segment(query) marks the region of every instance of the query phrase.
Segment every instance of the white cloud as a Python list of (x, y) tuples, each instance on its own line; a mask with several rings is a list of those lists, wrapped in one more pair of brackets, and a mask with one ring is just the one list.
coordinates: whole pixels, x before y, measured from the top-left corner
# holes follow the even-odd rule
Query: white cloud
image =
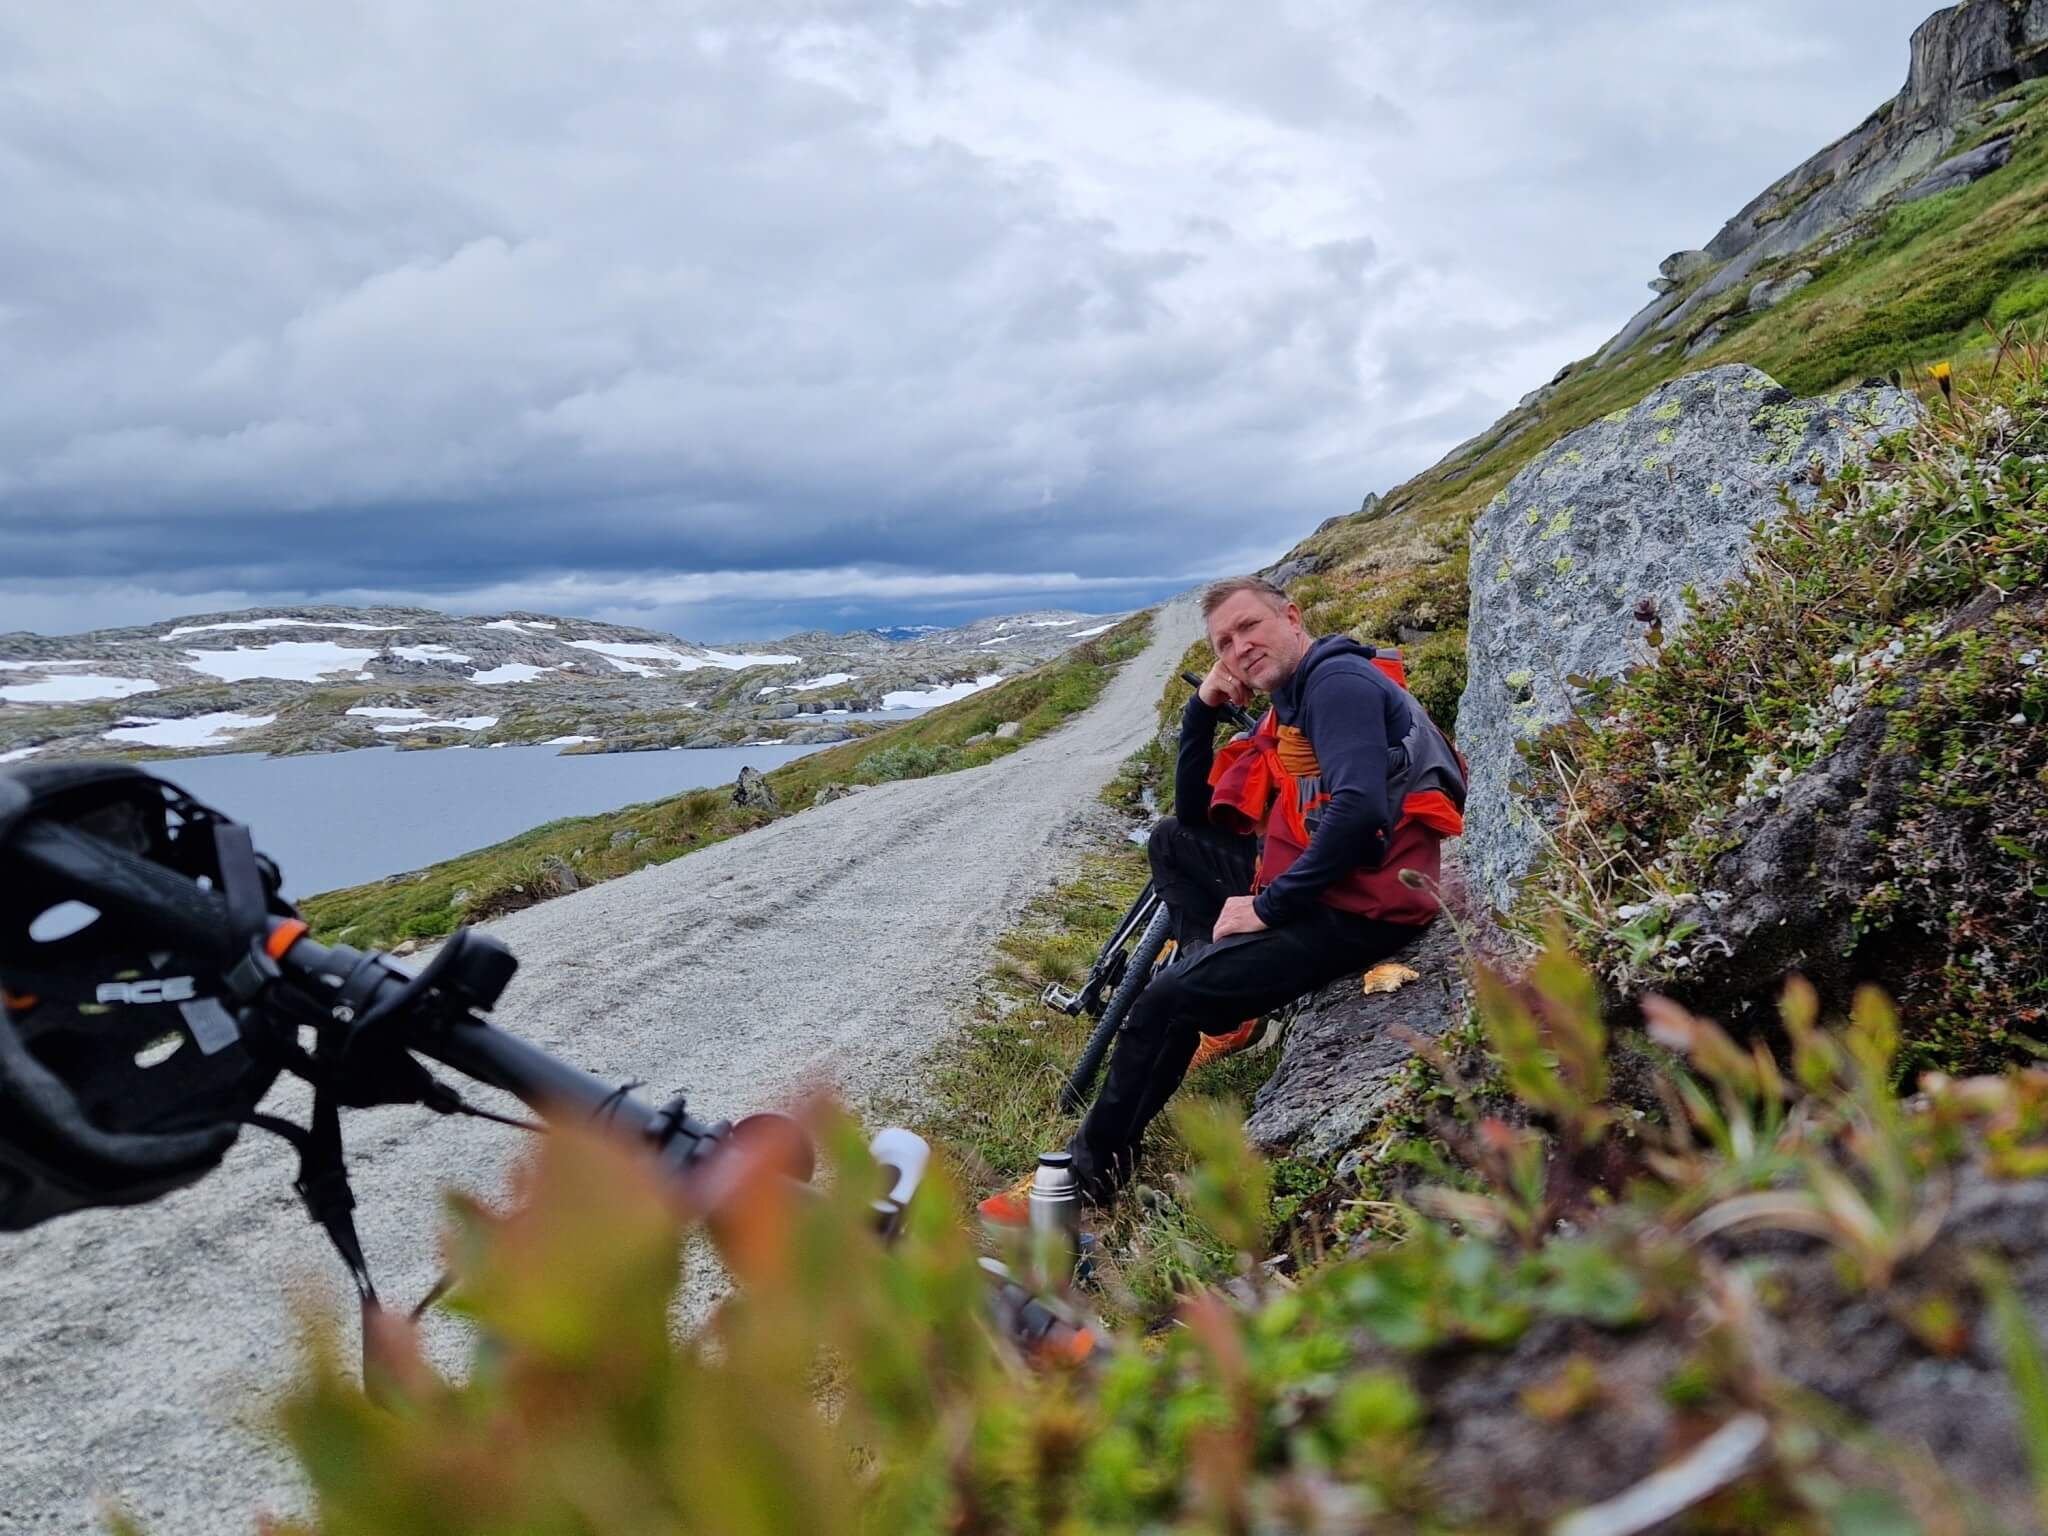
[(9, 24), (10, 77), (31, 87), (0, 93), (0, 275), (10, 367), (0, 382), (0, 532), (10, 567), (6, 622), (56, 630), (344, 592), (558, 611), (779, 616), (883, 599), (913, 608), (1093, 589), (1120, 607), (1179, 570), (1201, 575), (1269, 559), (1314, 523), (1418, 468), (1621, 324), (1663, 252), (1702, 241), (1743, 201), (1897, 88), (1923, 0), (1821, 0), (1789, 11), (1754, 0), (1702, 0), (1683, 9), (1469, 1), (1442, 7), (1279, 0), (1253, 17), (1218, 0), (819, 7), (712, 0), (667, 13), (616, 0), (512, 11), (461, 0), (418, 12), (126, 2), (110, 10), (30, 6)]

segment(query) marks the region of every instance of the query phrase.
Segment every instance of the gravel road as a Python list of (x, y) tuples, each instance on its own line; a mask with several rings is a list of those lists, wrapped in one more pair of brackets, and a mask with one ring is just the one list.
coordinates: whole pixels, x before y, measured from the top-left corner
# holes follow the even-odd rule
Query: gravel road
[[(1153, 707), (1176, 660), (1201, 630), (1191, 599), (1161, 609), (1150, 648), (1124, 669), (1093, 708), (1058, 732), (977, 771), (877, 787), (708, 849), (490, 924), (523, 962), (497, 1016), (502, 1023), (597, 1073), (690, 1092), (693, 1110), (707, 1118), (788, 1104), (822, 1083), (856, 1106), (911, 1081), (924, 1054), (949, 1030), (991, 940), (1058, 870), (1064, 845), (1091, 798), (1152, 729)], [(252, 1131), (207, 1182), (137, 1212), (85, 1214), (0, 1242), (0, 1534), (92, 1531), (108, 1498), (118, 1499), (155, 1536), (214, 1536), (253, 1529), (256, 1509), (296, 1512), (304, 1503), (290, 1460), (267, 1433), (268, 1403), (293, 1370), (292, 1298), (312, 1297), (342, 1316), (354, 1306), (339, 1265), (290, 1192), (294, 1162), (280, 1142)], [(408, 1108), (355, 1113), (348, 1124), (360, 1228), (384, 1294), (409, 1305), (433, 1280), (439, 1188), (450, 1184), (495, 1194), (523, 1141), (517, 1132)]]

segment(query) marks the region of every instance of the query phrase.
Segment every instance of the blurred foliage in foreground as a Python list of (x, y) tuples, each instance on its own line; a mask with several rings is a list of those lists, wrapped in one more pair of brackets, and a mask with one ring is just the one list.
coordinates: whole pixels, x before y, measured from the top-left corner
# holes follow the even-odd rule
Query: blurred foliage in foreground
[[(1467, 1531), (1625, 1532), (1651, 1494), (1688, 1530), (1881, 1533), (2025, 1529), (2034, 1497), (2027, 1457), (2048, 1458), (2048, 1374), (2016, 1280), (2021, 1256), (1949, 1220), (1961, 1180), (2037, 1179), (2048, 1166), (2048, 1072), (1954, 1082), (1931, 1075), (1904, 1105), (1888, 1086), (1899, 1034), (1885, 999), (1867, 992), (1842, 1031), (1823, 1028), (1801, 983), (1786, 992), (1780, 1055), (1660, 1001), (1649, 1014), (1663, 1119), (1612, 1102), (1595, 985), (1558, 943), (1525, 983), (1488, 979), (1479, 991), (1488, 1047), (1515, 1099), (1482, 1111), (1450, 1077), (1461, 1115), (1438, 1129), (1462, 1159), (1406, 1213), (1404, 1240), (1333, 1259), (1291, 1283), (1254, 1262), (1265, 1224), (1266, 1173), (1219, 1109), (1193, 1106), (1180, 1130), (1198, 1156), (1187, 1203), (1227, 1243), (1248, 1251), (1236, 1274), (1187, 1298), (1173, 1325), (1090, 1366), (1027, 1364), (988, 1323), (986, 1280), (948, 1189), (926, 1188), (895, 1246), (871, 1236), (866, 1157), (854, 1126), (825, 1116), (818, 1134), (839, 1179), (822, 1199), (789, 1198), (764, 1168), (727, 1164), (713, 1232), (740, 1288), (700, 1335), (677, 1340), (670, 1325), (689, 1210), (629, 1151), (574, 1133), (549, 1136), (509, 1215), (453, 1202), (454, 1304), (478, 1329), (465, 1381), (450, 1381), (424, 1362), (409, 1328), (388, 1318), (372, 1329), (367, 1397), (319, 1327), (283, 1421), (315, 1491), (313, 1523), (275, 1529), (341, 1536), (649, 1536), (653, 1533)], [(1901, 1368), (1982, 1369), (1966, 1465), (1942, 1463), (1801, 1384), (1794, 1357), (1860, 1306), (1859, 1340), (1893, 1339)]]

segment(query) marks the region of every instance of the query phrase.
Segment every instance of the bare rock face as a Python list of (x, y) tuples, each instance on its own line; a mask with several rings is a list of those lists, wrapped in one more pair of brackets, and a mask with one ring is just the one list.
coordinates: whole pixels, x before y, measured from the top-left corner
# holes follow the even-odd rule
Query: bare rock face
[(1778, 279), (1767, 279), (1759, 282), (1750, 289), (1747, 302), (1749, 310), (1756, 311), (1771, 307), (1813, 282), (1816, 275), (1812, 270), (1803, 268)]
[(1681, 286), (1688, 280), (1714, 265), (1714, 258), (1702, 250), (1693, 249), (1675, 252), (1665, 258), (1659, 265), (1659, 276), (1675, 286)]
[(1913, 182), (1899, 197), (1900, 202), (1913, 202), (1964, 186), (2001, 168), (2010, 161), (2015, 147), (2015, 137), (2009, 134), (1991, 140), (1940, 162)]
[(1417, 972), (1420, 978), (1391, 993), (1364, 995), (1359, 974), (1350, 975), (1309, 997), (1288, 1027), (1280, 1064), (1258, 1092), (1245, 1129), (1254, 1143), (1312, 1158), (1328, 1156), (1351, 1145), (1389, 1100), (1412, 1053), (1396, 1027), (1433, 1039), (1466, 1012), (1465, 988), (1454, 928), (1441, 918), (1393, 959)]
[[(1657, 322), (1663, 328), (1676, 328), (1705, 301), (1740, 282), (1764, 263), (1815, 244), (1902, 188), (1917, 181), (1942, 161), (1966, 121), (1987, 99), (2048, 70), (2048, 0), (1974, 0), (1935, 13), (1913, 33), (1908, 81), (1898, 95), (1849, 133), (1773, 183), (1728, 221), (1704, 251), (1720, 267), (1692, 296)], [(1954, 186), (1974, 177), (1960, 167)], [(1973, 168), (1977, 176), (1994, 167)]]
[(1816, 494), (1809, 475), (1816, 465), (1830, 472), (1883, 436), (1907, 428), (1919, 408), (1911, 396), (1886, 388), (1853, 390), (1825, 399), (1797, 399), (1757, 369), (1733, 364), (1672, 380), (1634, 406), (1564, 438), (1526, 466), (1476, 521), (1472, 536), (1468, 686), (1461, 700), (1459, 741), (1472, 769), (1461, 857), (1477, 894), (1502, 909), (1509, 905), (1538, 843), (1540, 811), (1512, 789), (1520, 767), (1518, 744), (1568, 715), (1574, 691), (1566, 679), (1613, 676), (1650, 658), (1644, 637), (1653, 620), (1670, 632), (1685, 621), (1684, 589), (1711, 592), (1742, 570), (1755, 526), (1779, 516), (1781, 491), (1802, 506)]

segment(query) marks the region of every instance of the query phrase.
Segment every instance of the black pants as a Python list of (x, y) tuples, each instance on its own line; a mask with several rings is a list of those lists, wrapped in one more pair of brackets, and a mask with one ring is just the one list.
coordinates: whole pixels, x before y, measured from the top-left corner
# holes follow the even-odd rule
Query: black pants
[(1251, 892), (1255, 859), (1254, 840), (1166, 818), (1154, 828), (1147, 846), (1154, 883), (1168, 909), (1179, 948), (1173, 961), (1142, 991), (1116, 1038), (1102, 1089), (1070, 1145), (1078, 1179), (1092, 1198), (1106, 1201), (1130, 1175), (1141, 1135), (1183, 1079), (1203, 1033), (1221, 1033), (1396, 952), (1426, 930), (1414, 925), (1390, 923), (1317, 905), (1309, 915), (1281, 927), (1210, 943), (1210, 933), (1226, 899)]

